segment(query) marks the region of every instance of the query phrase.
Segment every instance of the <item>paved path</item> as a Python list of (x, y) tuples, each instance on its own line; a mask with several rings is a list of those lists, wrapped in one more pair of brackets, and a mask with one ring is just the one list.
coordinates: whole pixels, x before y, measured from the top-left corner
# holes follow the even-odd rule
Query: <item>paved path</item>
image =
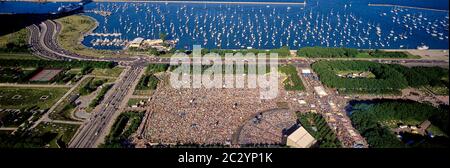
[(54, 120), (48, 119), (43, 122), (48, 122), (62, 124), (69, 124), (80, 125), (84, 123), (80, 121), (74, 121), (58, 120)]
[(31, 87), (48, 88), (69, 88), (73, 87), (69, 85), (53, 85), (49, 84), (51, 85), (45, 84), (22, 84), (6, 83), (0, 83), (0, 87)]
[(0, 127), (0, 131), (13, 131), (17, 130), (17, 127)]

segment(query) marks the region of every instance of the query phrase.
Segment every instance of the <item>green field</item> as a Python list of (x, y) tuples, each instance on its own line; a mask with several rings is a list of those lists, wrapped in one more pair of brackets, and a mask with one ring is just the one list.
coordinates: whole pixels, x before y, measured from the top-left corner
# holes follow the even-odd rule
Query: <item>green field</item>
[(52, 119), (61, 120), (72, 120), (71, 118), (71, 114), (72, 110), (71, 109), (72, 107), (70, 106), (69, 99), (72, 95), (76, 95), (81, 93), (80, 92), (83, 86), (84, 86), (92, 80), (93, 80), (93, 77), (89, 77), (82, 81), (78, 87), (74, 89), (74, 91), (67, 96), (55, 109), (55, 112), (50, 113), (49, 117)]
[(50, 148), (58, 148), (58, 146), (62, 148), (67, 147), (72, 137), (73, 137), (79, 126), (78, 125), (68, 124), (50, 123), (46, 122), (40, 124), (35, 128), (33, 130), (33, 134), (41, 135), (50, 133), (54, 134), (54, 138), (49, 141), (48, 143)]
[(425, 88), (429, 90), (435, 94), (438, 95), (449, 95), (449, 88), (444, 86), (425, 86)]
[(111, 69), (103, 69), (95, 68), (91, 73), (91, 75), (99, 76), (112, 77), (119, 77), (120, 73), (121, 74), (124, 69), (124, 68), (119, 67), (115, 67)]
[(120, 115), (114, 123), (109, 134), (105, 139), (105, 143), (101, 145), (100, 146), (100, 147), (107, 148), (124, 148), (131, 147), (133, 146), (124, 145), (123, 142), (129, 140), (130, 136), (136, 131), (142, 121), (143, 118), (145, 113), (139, 112), (125, 112)]
[(284, 87), (285, 89), (289, 91), (292, 90), (303, 90), (305, 89), (301, 79), (298, 75), (298, 73), (296, 67), (292, 65), (280, 65), (278, 71), (286, 75), (287, 78), (283, 81)]
[(141, 101), (145, 101), (148, 99), (144, 98), (130, 98), (128, 101), (127, 105), (130, 107), (133, 105), (135, 105)]
[[(11, 87), (0, 87), (0, 108), (6, 109), (7, 108), (17, 109), (28, 108), (36, 106), (42, 109), (48, 109), (60, 98), (70, 89), (66, 88), (33, 88)], [(44, 100), (40, 100), (41, 96), (48, 96), (48, 98)]]
[(372, 72), (368, 71), (362, 71), (346, 70), (339, 70), (335, 72), (337, 73), (335, 74), (340, 75), (356, 74), (362, 73), (366, 73), (364, 77), (365, 78), (374, 78), (376, 77)]
[(29, 52), (28, 49), (28, 30), (25, 28), (23, 28), (18, 31), (8, 34), (4, 35), (0, 37), (0, 52), (4, 53), (19, 52), (24, 52), (28, 53)]
[(5, 52), (0, 52), (0, 60), (3, 59), (8, 59), (25, 60), (39, 60), (40, 58), (31, 54), (32, 53), (20, 52), (11, 52), (13, 53)]

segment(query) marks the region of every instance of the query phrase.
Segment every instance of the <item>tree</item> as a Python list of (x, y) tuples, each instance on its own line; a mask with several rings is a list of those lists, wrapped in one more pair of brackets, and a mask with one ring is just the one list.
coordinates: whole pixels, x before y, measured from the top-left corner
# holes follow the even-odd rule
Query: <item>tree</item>
[(160, 33), (159, 36), (161, 40), (165, 41), (167, 36), (167, 34), (165, 33)]
[(158, 56), (161, 54), (157, 51), (158, 50), (154, 48), (150, 48), (149, 50), (149, 54), (152, 55)]

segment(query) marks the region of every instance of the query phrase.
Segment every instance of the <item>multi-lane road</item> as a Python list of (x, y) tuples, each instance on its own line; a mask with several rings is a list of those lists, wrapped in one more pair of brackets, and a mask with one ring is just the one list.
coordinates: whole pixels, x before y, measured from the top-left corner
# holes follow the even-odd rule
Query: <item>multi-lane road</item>
[(119, 111), (119, 107), (130, 89), (134, 87), (133, 85), (138, 78), (139, 74), (143, 71), (145, 66), (139, 65), (133, 65), (127, 68), (124, 73), (117, 81), (111, 89), (107, 94), (101, 104), (95, 109), (93, 113), (87, 121), (83, 124), (69, 144), (69, 147), (76, 148), (90, 148), (95, 147), (98, 143), (100, 136), (104, 134), (109, 123), (113, 120), (113, 116)]

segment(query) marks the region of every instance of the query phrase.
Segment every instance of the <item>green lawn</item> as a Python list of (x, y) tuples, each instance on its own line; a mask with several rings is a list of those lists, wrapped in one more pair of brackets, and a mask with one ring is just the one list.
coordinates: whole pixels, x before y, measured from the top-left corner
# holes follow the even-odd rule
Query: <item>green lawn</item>
[(289, 91), (292, 90), (303, 90), (305, 89), (301, 79), (298, 75), (297, 69), (292, 65), (282, 65), (281, 67), (280, 65), (278, 71), (286, 75), (287, 78), (283, 81), (284, 87), (285, 89)]
[(432, 92), (437, 95), (449, 95), (449, 88), (445, 86), (424, 86)]
[(0, 52), (0, 60), (3, 59), (8, 59), (25, 60), (39, 60), (40, 58), (31, 54), (32, 53), (18, 52)]
[(79, 127), (78, 125), (69, 124), (65, 124), (53, 123), (45, 122), (40, 124), (35, 128), (33, 130), (33, 134), (41, 135), (47, 133), (52, 133), (57, 134), (54, 138), (49, 141), (50, 147), (51, 148), (56, 148), (58, 147), (57, 142), (59, 138), (61, 140), (60, 145), (66, 145), (67, 146), (71, 139), (72, 138)]
[(368, 73), (363, 77), (368, 78), (374, 78), (376, 77), (372, 72), (368, 71), (362, 71), (346, 70), (338, 70), (337, 72), (336, 70), (336, 75), (347, 75), (351, 73), (357, 73), (355, 74), (364, 73)]
[(70, 116), (71, 113), (69, 112), (73, 112), (70, 109), (69, 98), (73, 95), (80, 94), (80, 91), (82, 88), (84, 86), (92, 80), (93, 80), (93, 77), (89, 77), (80, 83), (80, 85), (76, 88), (75, 88), (73, 92), (69, 94), (69, 96), (64, 99), (61, 104), (60, 104), (55, 108), (55, 112), (50, 113), (49, 117), (52, 119), (61, 120), (72, 120)]
[(28, 30), (25, 28), (23, 28), (19, 30), (15, 32), (14, 32), (1, 36), (0, 37), (0, 51), (5, 52), (29, 52), (28, 49)]
[(129, 102), (127, 103), (130, 108), (132, 105), (135, 105), (141, 101), (145, 101), (148, 99), (144, 98), (131, 98), (127, 101)]
[(105, 50), (97, 50), (86, 47), (79, 42), (83, 35), (85, 33), (92, 29), (96, 26), (94, 20), (87, 16), (81, 15), (73, 15), (61, 18), (55, 20), (60, 23), (61, 23), (62, 27), (61, 33), (58, 36), (58, 42), (61, 46), (61, 47), (70, 51), (85, 55), (97, 57), (102, 57), (115, 54), (111, 51)]
[[(66, 88), (33, 88), (11, 87), (0, 87), (0, 108), (11, 108), (15, 109), (28, 108), (35, 106), (39, 107), (41, 109), (48, 109), (60, 98), (70, 89)], [(44, 100), (40, 100), (41, 96), (48, 96), (48, 98)]]
[(91, 73), (91, 75), (100, 76), (115, 77), (119, 77), (120, 73), (121, 74), (124, 69), (125, 68), (117, 67), (117, 66), (111, 69), (103, 69), (95, 68)]

